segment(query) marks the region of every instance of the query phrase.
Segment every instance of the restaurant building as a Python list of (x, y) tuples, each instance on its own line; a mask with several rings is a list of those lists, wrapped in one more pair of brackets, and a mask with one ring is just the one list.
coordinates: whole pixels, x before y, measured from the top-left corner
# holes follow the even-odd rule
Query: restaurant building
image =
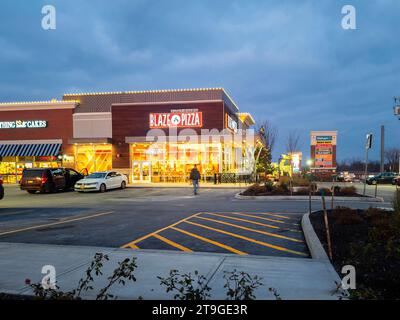
[(241, 113), (237, 106), (223, 88), (213, 88), (209, 89), (193, 89), (65, 94), (61, 101), (12, 103), (0, 103), (0, 172), (5, 182), (17, 182), (24, 168), (65, 166), (88, 172), (111, 170), (116, 170), (129, 176), (130, 182), (181, 182), (185, 181), (191, 168), (196, 163), (204, 179), (211, 179), (217, 173), (251, 174), (254, 166), (254, 137), (249, 129), (254, 125), (254, 120), (249, 113)]

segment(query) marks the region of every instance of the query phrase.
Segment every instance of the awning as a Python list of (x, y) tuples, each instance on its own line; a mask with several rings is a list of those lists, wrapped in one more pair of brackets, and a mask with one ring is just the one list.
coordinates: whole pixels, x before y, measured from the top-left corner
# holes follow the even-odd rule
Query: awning
[(13, 156), (57, 156), (61, 149), (62, 144), (54, 143), (56, 144), (8, 144), (0, 145), (0, 157)]

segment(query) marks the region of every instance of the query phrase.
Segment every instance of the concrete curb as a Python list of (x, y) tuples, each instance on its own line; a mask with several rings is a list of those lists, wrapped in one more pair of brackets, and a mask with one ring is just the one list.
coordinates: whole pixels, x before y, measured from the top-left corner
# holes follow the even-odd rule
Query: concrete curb
[[(255, 200), (262, 201), (260, 200), (267, 201), (265, 200), (270, 201), (283, 200), (287, 201), (294, 200), (309, 201), (309, 196), (246, 196), (242, 195), (238, 192), (235, 196), (236, 199), (243, 200)], [(384, 198), (380, 197), (335, 197), (335, 201), (352, 201), (369, 202), (373, 203), (378, 202), (384, 202)], [(318, 201), (322, 198), (319, 196), (313, 196), (311, 197), (312, 201)], [(327, 199), (329, 198), (328, 196)]]
[[(326, 263), (327, 266), (333, 277), (336, 278), (335, 282), (337, 285), (341, 283), (342, 280), (334, 267), (331, 262), (317, 235), (316, 234), (310, 220), (310, 213), (307, 213), (302, 216), (301, 224), (306, 242), (311, 256), (313, 260), (315, 260)], [(348, 291), (346, 290), (340, 289), (332, 294), (342, 298), (348, 296)], [(319, 211), (314, 211), (311, 213), (318, 212)], [(341, 294), (340, 295), (340, 290), (341, 290)]]
[(307, 213), (302, 216), (301, 224), (306, 242), (312, 258), (313, 259), (321, 260), (330, 262), (330, 260), (327, 255), (318, 237), (315, 232), (310, 220), (309, 215), (311, 214)]

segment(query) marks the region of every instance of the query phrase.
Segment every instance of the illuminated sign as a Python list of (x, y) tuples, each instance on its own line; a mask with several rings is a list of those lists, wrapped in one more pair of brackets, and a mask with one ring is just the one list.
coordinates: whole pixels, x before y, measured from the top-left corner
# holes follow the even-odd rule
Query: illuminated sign
[(6, 121), (0, 122), (0, 129), (10, 129), (29, 128), (46, 128), (48, 123), (44, 120), (16, 120), (14, 121)]
[(150, 113), (149, 120), (150, 128), (159, 128), (180, 127), (202, 127), (203, 123), (202, 122), (202, 112), (191, 112), (186, 111), (182, 112), (160, 113)]
[(238, 124), (237, 121), (235, 121), (232, 117), (227, 114), (225, 115), (227, 115), (227, 119), (226, 124), (227, 122), (227, 128), (231, 129), (232, 131), (237, 132), (238, 128)]
[(314, 155), (314, 168), (320, 168), (324, 169), (334, 168), (335, 161), (335, 157), (334, 146), (336, 146), (337, 135), (337, 131), (315, 131), (311, 133), (311, 145)]

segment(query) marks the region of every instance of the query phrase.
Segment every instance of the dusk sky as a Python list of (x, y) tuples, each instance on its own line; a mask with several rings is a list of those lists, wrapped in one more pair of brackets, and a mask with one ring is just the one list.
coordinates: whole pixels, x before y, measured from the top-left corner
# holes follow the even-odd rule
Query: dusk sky
[[(400, 95), (400, 47), (399, 34), (400, 0), (271, 1), (263, 0), (212, 1), (198, 0), (185, 1), (105, 0), (80, 1), (70, 0), (2, 0), (0, 6), (0, 101), (24, 101), (61, 99), (63, 93), (211, 87), (224, 87), (243, 112), (251, 112), (257, 121), (268, 120), (280, 130), (274, 154), (275, 161), (284, 150), (288, 131), (297, 129), (301, 137), (301, 145), (305, 158), (309, 158), (309, 130), (338, 130), (338, 159), (363, 158), (365, 133), (375, 133), (375, 144), (371, 154), (372, 159), (379, 159), (379, 125), (386, 125), (386, 147), (400, 147), (400, 122), (393, 114), (393, 96)], [(346, 4), (354, 5), (357, 11), (357, 30), (344, 30), (341, 25), (341, 7)], [(42, 7), (47, 4), (54, 5), (57, 11), (57, 30), (42, 30)]]

